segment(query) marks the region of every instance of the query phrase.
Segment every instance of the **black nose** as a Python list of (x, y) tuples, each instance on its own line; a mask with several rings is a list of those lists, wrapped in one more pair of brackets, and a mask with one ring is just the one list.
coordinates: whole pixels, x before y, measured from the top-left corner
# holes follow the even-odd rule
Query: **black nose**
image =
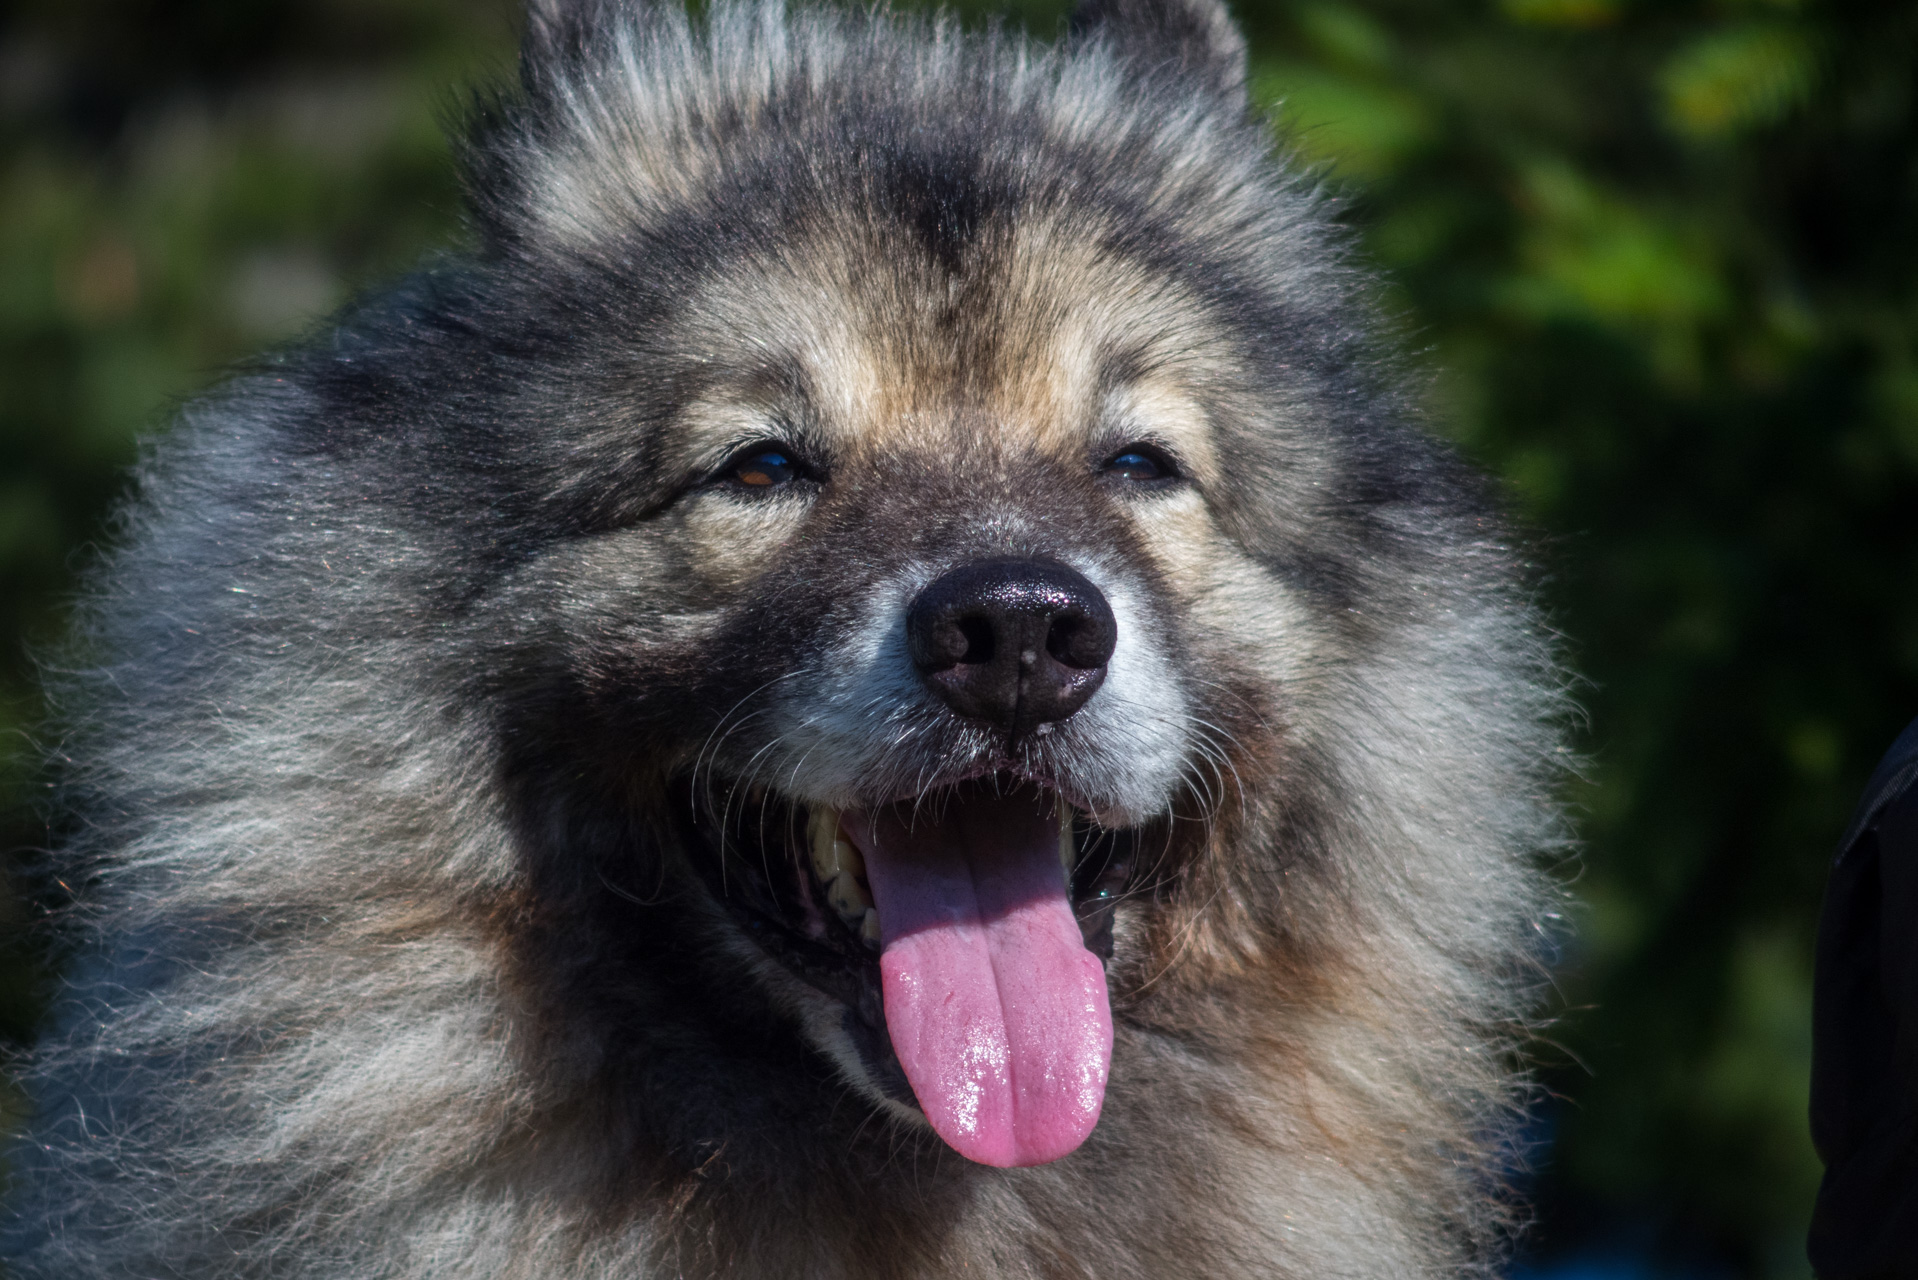
[(1053, 560), (1008, 557), (977, 561), (948, 572), (923, 589), (906, 614), (909, 654), (925, 682), (957, 713), (1020, 736), (1041, 724), (1062, 720), (1074, 714), (1102, 684), (1116, 641), (1116, 621), (1107, 600), (1086, 577)]

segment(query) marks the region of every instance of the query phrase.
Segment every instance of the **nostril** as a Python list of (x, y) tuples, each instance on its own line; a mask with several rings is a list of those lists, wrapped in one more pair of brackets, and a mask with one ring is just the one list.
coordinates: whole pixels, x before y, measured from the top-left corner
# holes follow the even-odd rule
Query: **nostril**
[(1098, 626), (1094, 620), (1083, 616), (1066, 615), (1053, 620), (1046, 641), (1046, 650), (1054, 660), (1067, 667), (1084, 670), (1102, 667), (1110, 660), (1113, 648), (1107, 629)]
[(1068, 618), (1053, 619), (1046, 638), (1046, 650), (1056, 660), (1068, 666), (1077, 666), (1072, 657), (1073, 642), (1080, 628), (1076, 624), (1077, 620)]
[(957, 630), (963, 639), (964, 647), (956, 662), (967, 664), (982, 664), (992, 662), (996, 652), (994, 629), (990, 619), (980, 616), (958, 619)]
[(909, 624), (908, 640), (914, 662), (923, 671), (929, 673), (949, 671), (956, 667), (989, 664), (997, 652), (992, 619), (984, 615), (962, 615), (927, 619), (915, 616)]

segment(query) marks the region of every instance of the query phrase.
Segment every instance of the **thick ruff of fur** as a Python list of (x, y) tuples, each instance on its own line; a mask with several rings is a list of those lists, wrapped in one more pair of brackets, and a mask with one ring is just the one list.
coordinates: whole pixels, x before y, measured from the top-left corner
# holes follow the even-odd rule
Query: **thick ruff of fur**
[[(907, 17), (721, 2), (699, 19), (632, 6), (548, 0), (531, 14), (521, 90), (479, 111), (467, 152), (478, 249), (439, 262), (188, 411), (152, 453), (61, 680), (65, 884), (82, 886), (64, 1011), (30, 1067), (39, 1118), (15, 1150), (6, 1258), (19, 1277), (347, 1278), (1443, 1276), (1492, 1265), (1506, 1218), (1516, 1039), (1536, 988), (1537, 928), (1551, 896), (1536, 859), (1556, 838), (1557, 682), (1515, 558), (1477, 481), (1418, 428), (1415, 388), (1376, 340), (1366, 292), (1310, 184), (1289, 173), (1244, 95), (1243, 45), (1211, 0), (1090, 3), (1057, 48)], [(892, 640), (902, 600), (953, 562), (1028, 553), (1070, 564), (1113, 600), (1120, 646), (1093, 702), (999, 768), (1042, 770), (1099, 821), (1157, 832), (1154, 858), (1119, 899), (1108, 975), (1116, 1038), (1102, 1120), (1078, 1152), (1043, 1167), (995, 1170), (960, 1159), (865, 1073), (828, 1000), (754, 945), (687, 833), (687, 796), (758, 784), (797, 804), (870, 805), (961, 776), (998, 749), (929, 706)], [(734, 449), (765, 437), (808, 449), (809, 478), (762, 499), (713, 481)], [(1128, 487), (1099, 466), (1135, 439), (1178, 461), (1175, 481)]]

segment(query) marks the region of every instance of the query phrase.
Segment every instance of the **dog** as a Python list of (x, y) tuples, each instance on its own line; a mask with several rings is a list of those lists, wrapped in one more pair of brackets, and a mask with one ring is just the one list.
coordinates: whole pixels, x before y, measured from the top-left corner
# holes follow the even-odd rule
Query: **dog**
[(237, 375), (154, 441), (56, 676), (60, 883), (75, 887), (66, 999), (27, 1073), (38, 1114), (15, 1153), (7, 1256), (15, 1275), (392, 1280), (599, 1277), (1440, 1277), (1493, 1268), (1509, 1231), (1527, 1035), (1552, 907), (1563, 682), (1495, 492), (1423, 427), (1419, 385), (1317, 180), (1287, 158), (1247, 94), (1245, 45), (1218, 0), (1088, 0), (1055, 45), (945, 19), (720, 0), (697, 16), (622, 0), (534, 0), (516, 88), (480, 101), (463, 144), (474, 243), (346, 309), (324, 332)]

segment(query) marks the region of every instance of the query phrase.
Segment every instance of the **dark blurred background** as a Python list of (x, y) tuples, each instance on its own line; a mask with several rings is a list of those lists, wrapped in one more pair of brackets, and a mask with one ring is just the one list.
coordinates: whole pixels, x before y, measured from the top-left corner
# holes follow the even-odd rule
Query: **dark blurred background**
[[(1241, 0), (1255, 55), (1254, 83), (1390, 276), (1390, 301), (1431, 368), (1441, 429), (1506, 483), (1515, 512), (1536, 534), (1549, 604), (1584, 685), (1575, 928), (1560, 969), (1558, 1020), (1539, 1052), (1546, 1093), (1535, 1124), (1537, 1220), (1517, 1272), (1534, 1280), (1804, 1276), (1803, 1229), (1819, 1170), (1806, 1133), (1811, 941), (1830, 846), (1874, 760), (1918, 705), (1918, 5), (1830, 0)], [(290, 338), (350, 295), (462, 235), (456, 184), (440, 125), (467, 86), (510, 74), (515, 13), (507, 0), (21, 0), (0, 5), (0, 850), (44, 843), (30, 739), (37, 712), (29, 648), (59, 633), (70, 573), (122, 486), (141, 432), (164, 430), (172, 408), (250, 350)], [(27, 1042), (51, 979), (24, 935), (34, 905), (0, 888), (0, 1054)], [(1063, 8), (1030, 0), (1013, 19), (1054, 34)], [(19, 1108), (0, 1072), (0, 1127)]]

